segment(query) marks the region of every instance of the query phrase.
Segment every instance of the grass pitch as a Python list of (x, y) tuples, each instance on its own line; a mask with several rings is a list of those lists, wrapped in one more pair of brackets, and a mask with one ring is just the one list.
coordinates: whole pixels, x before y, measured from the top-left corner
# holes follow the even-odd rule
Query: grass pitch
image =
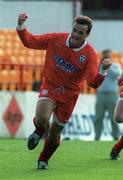
[(120, 156), (120, 161), (113, 161), (109, 160), (109, 156), (110, 150), (114, 142), (92, 141), (62, 141), (61, 145), (49, 162), (49, 171), (36, 170), (36, 164), (43, 142), (40, 142), (37, 149), (33, 151), (28, 151), (26, 147), (26, 140), (8, 139), (0, 139), (0, 180), (114, 180), (118, 179), (119, 180), (123, 179), (123, 157), (122, 152)]

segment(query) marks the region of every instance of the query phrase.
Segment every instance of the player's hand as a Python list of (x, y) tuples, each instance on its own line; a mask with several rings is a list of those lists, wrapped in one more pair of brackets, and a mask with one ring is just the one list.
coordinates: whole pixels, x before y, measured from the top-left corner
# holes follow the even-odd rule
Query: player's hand
[(22, 13), (18, 15), (18, 25), (22, 25), (26, 20), (28, 17), (26, 13)]
[(105, 58), (101, 61), (102, 69), (104, 70), (108, 70), (112, 64), (112, 60), (109, 58)]
[(118, 84), (119, 86), (123, 86), (123, 73), (118, 79)]

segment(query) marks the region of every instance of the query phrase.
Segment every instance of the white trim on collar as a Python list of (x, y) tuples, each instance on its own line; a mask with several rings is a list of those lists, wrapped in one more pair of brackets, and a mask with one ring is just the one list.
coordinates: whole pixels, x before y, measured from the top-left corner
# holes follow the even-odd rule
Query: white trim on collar
[[(81, 47), (77, 48), (70, 48), (73, 49), (75, 51), (79, 51), (85, 47), (87, 43), (86, 39), (84, 43)], [(70, 33), (66, 41), (66, 46), (70, 47), (69, 44)]]

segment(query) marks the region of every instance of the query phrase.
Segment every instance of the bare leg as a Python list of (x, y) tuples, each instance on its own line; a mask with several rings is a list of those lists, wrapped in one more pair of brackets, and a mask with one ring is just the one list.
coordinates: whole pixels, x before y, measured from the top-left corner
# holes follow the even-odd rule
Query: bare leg
[(31, 150), (35, 149), (35, 148), (38, 144), (41, 137), (48, 132), (48, 128), (49, 120), (55, 108), (55, 104), (48, 99), (40, 99), (37, 103), (36, 110), (36, 114), (34, 120), (34, 124), (36, 128), (34, 132), (29, 136), (28, 143), (27, 145), (29, 150)]

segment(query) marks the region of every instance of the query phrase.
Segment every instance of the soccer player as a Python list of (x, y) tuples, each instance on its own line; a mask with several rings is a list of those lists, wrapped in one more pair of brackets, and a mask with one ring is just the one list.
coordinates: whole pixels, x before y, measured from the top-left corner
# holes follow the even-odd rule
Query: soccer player
[[(28, 48), (40, 50), (46, 50), (46, 56), (44, 68), (42, 85), (41, 85), (38, 102), (37, 103), (35, 116), (33, 120), (35, 126), (35, 130), (29, 137), (27, 145), (29, 150), (34, 149), (38, 144), (42, 136), (45, 136), (45, 141), (43, 149), (39, 156), (37, 167), (39, 169), (48, 169), (48, 162), (50, 158), (56, 150), (60, 144), (60, 136), (62, 131), (69, 119), (72, 113), (77, 100), (80, 93), (80, 84), (86, 80), (89, 86), (96, 88), (100, 85), (106, 76), (108, 70), (112, 63), (110, 58), (105, 58), (99, 68), (98, 66), (97, 57), (94, 49), (86, 40), (91, 30), (92, 26), (92, 21), (89, 17), (83, 16), (77, 16), (74, 21), (71, 33), (51, 33), (40, 35), (35, 35), (27, 31), (24, 21), (25, 22), (27, 18), (26, 12), (18, 15), (18, 24), (17, 31), (20, 38), (24, 46)], [(49, 126), (49, 120), (52, 114), (53, 118), (51, 123)]]
[[(114, 115), (114, 119), (116, 122), (117, 123), (123, 123), (123, 89), (121, 89), (117, 103), (115, 108)], [(119, 154), (120, 152), (123, 148), (123, 135), (122, 135), (118, 142), (114, 145), (111, 151), (110, 156), (111, 160), (119, 160)], [(120, 77), (118, 82), (119, 86), (123, 86), (123, 75), (122, 73), (121, 77)]]

